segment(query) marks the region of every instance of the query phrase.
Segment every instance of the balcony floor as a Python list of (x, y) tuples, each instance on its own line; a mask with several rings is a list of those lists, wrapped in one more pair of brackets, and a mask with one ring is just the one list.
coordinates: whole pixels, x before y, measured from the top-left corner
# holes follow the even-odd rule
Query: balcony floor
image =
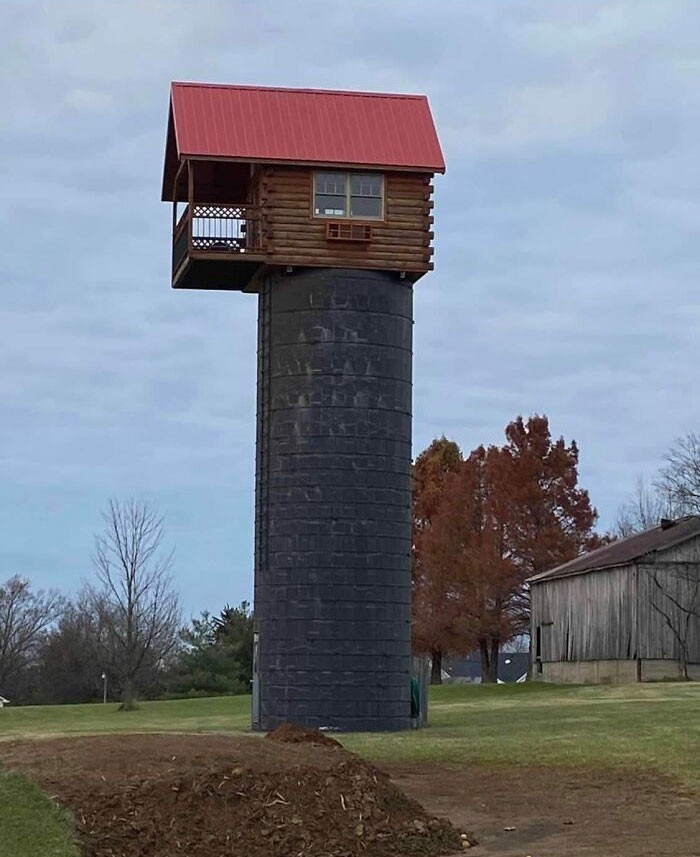
[(247, 288), (251, 280), (264, 263), (264, 256), (221, 253), (206, 252), (206, 257), (190, 256), (176, 272), (172, 284), (173, 288), (184, 289), (222, 290), (243, 291)]

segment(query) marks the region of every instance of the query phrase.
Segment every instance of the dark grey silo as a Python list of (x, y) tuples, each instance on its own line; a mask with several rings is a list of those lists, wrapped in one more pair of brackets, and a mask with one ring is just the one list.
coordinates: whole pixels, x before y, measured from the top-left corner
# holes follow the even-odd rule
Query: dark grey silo
[(286, 721), (311, 726), (331, 726), (346, 730), (397, 730), (410, 728), (410, 616), (412, 320), (412, 284), (392, 273), (338, 269), (304, 269), (289, 275), (272, 274), (263, 281), (259, 299), (257, 455), (256, 470), (255, 619), (259, 636), (257, 656), (258, 729), (269, 730)]

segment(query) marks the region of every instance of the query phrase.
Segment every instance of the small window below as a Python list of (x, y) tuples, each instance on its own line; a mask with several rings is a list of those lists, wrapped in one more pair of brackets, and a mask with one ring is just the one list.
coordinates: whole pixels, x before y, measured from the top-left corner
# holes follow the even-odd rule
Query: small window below
[(371, 240), (371, 225), (358, 223), (357, 224), (349, 223), (327, 222), (326, 238), (330, 240), (368, 242)]
[(378, 220), (383, 218), (384, 208), (384, 177), (377, 173), (362, 174), (358, 173), (339, 173), (320, 171), (315, 173), (314, 200), (314, 216), (319, 217), (343, 217)]

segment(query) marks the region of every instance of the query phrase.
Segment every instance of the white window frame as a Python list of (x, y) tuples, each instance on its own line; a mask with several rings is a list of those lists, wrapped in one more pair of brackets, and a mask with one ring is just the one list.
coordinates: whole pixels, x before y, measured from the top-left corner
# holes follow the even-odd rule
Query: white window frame
[[(313, 178), (312, 213), (314, 218), (329, 220), (372, 221), (376, 222), (385, 220), (385, 192), (386, 184), (384, 174), (370, 171), (365, 172), (325, 169), (327, 170), (315, 170)], [(351, 176), (369, 176), (380, 179), (381, 188), (379, 198), (381, 202), (381, 215), (351, 215), (351, 197), (360, 195), (351, 193)], [(316, 212), (317, 180), (319, 176), (328, 173), (343, 175), (345, 179), (345, 214), (325, 214)], [(378, 197), (366, 197), (374, 200)]]

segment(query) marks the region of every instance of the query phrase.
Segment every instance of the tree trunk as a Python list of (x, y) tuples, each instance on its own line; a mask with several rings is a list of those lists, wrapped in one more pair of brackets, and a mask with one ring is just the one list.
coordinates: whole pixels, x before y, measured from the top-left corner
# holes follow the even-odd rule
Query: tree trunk
[(489, 642), (487, 638), (483, 638), (479, 640), (479, 648), (481, 659), (481, 679), (482, 683), (493, 683), (490, 655)]
[(432, 663), (431, 668), (431, 672), (430, 685), (438, 685), (442, 684), (442, 651), (438, 651), (431, 652), (431, 659)]
[(137, 709), (137, 696), (135, 682), (132, 676), (124, 679), (122, 694), (122, 703), (119, 710), (126, 711), (132, 711)]
[(490, 642), (490, 656), (491, 678), (492, 682), (497, 683), (498, 676), (500, 641), (498, 638), (492, 638)]
[(482, 675), (482, 683), (496, 683), (498, 676), (498, 657), (500, 645), (500, 641), (496, 638), (483, 638), (479, 640), (479, 648), (481, 657)]

